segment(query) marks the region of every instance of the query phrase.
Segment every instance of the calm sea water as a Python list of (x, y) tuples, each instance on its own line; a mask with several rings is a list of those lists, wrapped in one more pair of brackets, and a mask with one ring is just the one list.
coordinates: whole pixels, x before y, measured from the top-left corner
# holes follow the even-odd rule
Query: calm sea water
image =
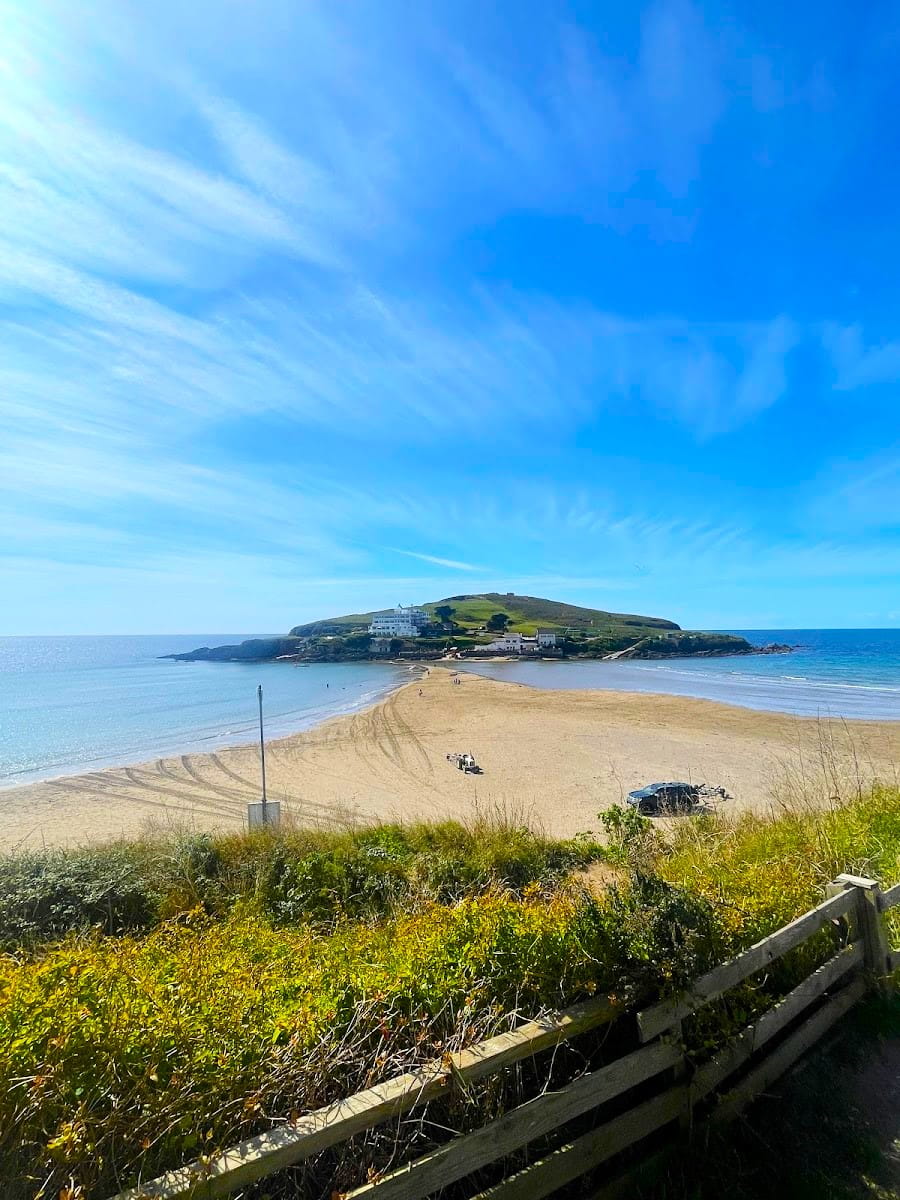
[(792, 654), (711, 659), (684, 659), (664, 661), (466, 663), (466, 668), (498, 679), (548, 688), (603, 689), (665, 693), (705, 698), (751, 708), (813, 716), (900, 720), (900, 629), (879, 630), (728, 630), (746, 637), (752, 644), (783, 643), (799, 646)]
[(204, 750), (251, 741), (258, 735), (256, 685), (263, 685), (267, 737), (306, 728), (336, 714), (364, 707), (409, 677), (407, 670), (383, 664), (295, 665), (289, 664), (176, 663), (158, 659), (158, 655), (235, 642), (252, 635), (191, 635), (182, 636), (36, 637), (0, 638), (0, 787), (175, 753)]

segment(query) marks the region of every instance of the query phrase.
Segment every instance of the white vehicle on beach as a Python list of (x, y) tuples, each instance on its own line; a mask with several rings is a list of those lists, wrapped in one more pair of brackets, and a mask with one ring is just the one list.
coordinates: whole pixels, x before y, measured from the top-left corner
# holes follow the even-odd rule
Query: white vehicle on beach
[(456, 753), (449, 753), (446, 755), (447, 761), (457, 766), (458, 769), (466, 773), (481, 773), (481, 769), (477, 764), (473, 755), (469, 753), (460, 754)]

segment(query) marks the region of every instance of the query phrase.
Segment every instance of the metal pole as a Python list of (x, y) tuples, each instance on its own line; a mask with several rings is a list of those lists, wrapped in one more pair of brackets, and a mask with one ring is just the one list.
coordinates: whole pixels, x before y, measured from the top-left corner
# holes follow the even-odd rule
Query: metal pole
[(259, 720), (260, 736), (261, 766), (262, 790), (262, 822), (265, 826), (267, 822), (267, 812), (266, 807), (267, 803), (266, 790), (265, 755), (263, 724), (263, 695), (261, 685), (258, 685)]

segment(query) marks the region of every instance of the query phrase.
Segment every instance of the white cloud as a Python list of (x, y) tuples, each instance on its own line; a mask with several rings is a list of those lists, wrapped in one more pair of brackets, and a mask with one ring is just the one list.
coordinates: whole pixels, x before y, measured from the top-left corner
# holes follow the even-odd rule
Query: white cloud
[(840, 390), (850, 391), (876, 384), (893, 383), (900, 381), (900, 342), (889, 340), (867, 345), (864, 330), (858, 325), (841, 326), (835, 323), (828, 323), (823, 327), (822, 336), (823, 345), (830, 358), (835, 371), (835, 386)]
[[(476, 188), (503, 207), (526, 169), (542, 205), (567, 204), (573, 173), (592, 180), (604, 155), (623, 186), (654, 165), (680, 191), (718, 117), (720, 65), (697, 9), (684, 0), (660, 0), (646, 12), (638, 65), (630, 70), (605, 59), (580, 31), (553, 25), (544, 66), (532, 89), (498, 74), (459, 45), (442, 48), (396, 37), (387, 64), (344, 13), (297, 14), (294, 31), (302, 64), (291, 94), (316, 129), (293, 118), (290, 138), (189, 69), (191, 41), (203, 23), (183, 18), (182, 43), (159, 40), (182, 20), (173, 9), (157, 24), (104, 8), (98, 24), (21, 19), (10, 27), (9, 102), (0, 113), (0, 201), (8, 240), (0, 252), (0, 299), (31, 307), (30, 323), (53, 347), (36, 365), (19, 330), (6, 332), (5, 361), (17, 360), (11, 403), (39, 402), (89, 423), (137, 429), (145, 437), (181, 421), (210, 422), (269, 410), (305, 424), (419, 440), (453, 428), (472, 433), (508, 416), (505, 438), (523, 436), (524, 425), (552, 409), (557, 429), (572, 428), (613, 397), (669, 412), (705, 436), (733, 428), (779, 398), (791, 337), (786, 319), (724, 327), (664, 320), (628, 321), (586, 308), (565, 311), (539, 298), (456, 294), (415, 305), (368, 281), (361, 232), (414, 231), (421, 201), (433, 205), (446, 165), (465, 188), (464, 162), (481, 155)], [(105, 127), (94, 112), (81, 61), (99, 50), (140, 78), (161, 111), (108, 112)], [(278, 256), (274, 282), (229, 287), (269, 254)], [(67, 83), (55, 96), (35, 64), (50, 55)], [(321, 55), (339, 56), (347, 69), (328, 77)], [(224, 69), (241, 48), (225, 31)], [(425, 169), (394, 171), (397, 156)]]
[[(842, 459), (819, 471), (814, 492), (808, 502), (808, 520), (829, 536), (844, 537), (851, 533), (862, 535), (883, 532), (900, 532), (900, 444), (895, 444), (874, 455), (855, 461)], [(886, 559), (897, 556), (889, 543), (885, 548)]]
[[(801, 328), (785, 314), (729, 322), (656, 313), (637, 320), (589, 303), (482, 284), (445, 268), (460, 231), (480, 230), (510, 214), (569, 214), (657, 239), (693, 221), (685, 201), (725, 117), (723, 79), (735, 104), (732, 71), (766, 80), (766, 63), (707, 33), (700, 8), (683, 0), (659, 0), (644, 10), (635, 65), (615, 58), (548, 9), (536, 15), (540, 60), (514, 73), (501, 68), (454, 22), (438, 37), (423, 37), (421, 17), (385, 23), (377, 6), (235, 6), (228, 21), (210, 4), (129, 7), (92, 0), (77, 10), (40, 1), (15, 7), (4, 50), (0, 147), (0, 520), (22, 513), (17, 546), (33, 538), (38, 557), (56, 541), (80, 561), (187, 578), (189, 562), (306, 581), (384, 581), (374, 548), (390, 541), (447, 552), (395, 551), (477, 587), (521, 584), (521, 563), (542, 562), (532, 586), (630, 586), (656, 572), (741, 571), (793, 561), (789, 543), (763, 538), (728, 515), (706, 522), (683, 496), (617, 495), (611, 487), (514, 485), (498, 477), (532, 474), (587, 426), (611, 455), (637, 453), (640, 445), (603, 443), (604, 424), (667, 422), (699, 442), (739, 429), (788, 396), (793, 348), (821, 345), (821, 329)], [(898, 376), (900, 351), (851, 327), (824, 335), (842, 389)], [(850, 556), (830, 528), (797, 569), (825, 576), (836, 561), (869, 562), (865, 546)], [(848, 492), (846, 513), (861, 515), (894, 496), (887, 476)], [(338, 443), (369, 464), (357, 479), (316, 458)], [(437, 471), (394, 476), (393, 453), (412, 463), (436, 447), (447, 452)], [(279, 471), (267, 472), (265, 437), (278, 437)], [(179, 566), (165, 548), (173, 540), (190, 548)], [(446, 481), (451, 461), (465, 486)], [(487, 483), (470, 462), (492, 466)], [(492, 562), (501, 578), (467, 558)]]
[(268, 130), (233, 104), (220, 99), (198, 95), (198, 107), (208, 122), (227, 160), (238, 176), (283, 207), (320, 211), (327, 207), (340, 206), (342, 202), (326, 172), (314, 163), (287, 149), (276, 141)]
[(787, 317), (779, 316), (770, 321), (722, 322), (691, 322), (674, 319), (626, 321), (611, 316), (597, 317), (594, 351), (598, 383), (610, 395), (640, 400), (648, 411), (666, 411), (704, 438), (733, 430), (777, 402), (786, 392), (786, 362), (802, 333)]
[(725, 105), (718, 46), (704, 28), (700, 10), (687, 0), (657, 0), (644, 15), (639, 70), (633, 101), (639, 112), (643, 107), (647, 124), (645, 136), (653, 148), (650, 153), (658, 159), (660, 178), (675, 196), (685, 195), (697, 172), (701, 154)]
[(199, 263), (206, 265), (215, 253), (233, 263), (268, 246), (290, 254), (319, 253), (282, 212), (260, 195), (223, 176), (209, 173), (183, 160), (58, 113), (39, 100), (34, 108), (7, 103), (0, 111), (0, 155), (5, 164), (0, 179), (0, 201), (7, 235), (14, 234), (18, 247), (101, 273), (113, 271), (138, 280), (191, 280)]
[(468, 563), (413, 551), (404, 550), (394, 547), (387, 547), (391, 552), (409, 557), (434, 565), (456, 570), (469, 571), (484, 571), (488, 569)]

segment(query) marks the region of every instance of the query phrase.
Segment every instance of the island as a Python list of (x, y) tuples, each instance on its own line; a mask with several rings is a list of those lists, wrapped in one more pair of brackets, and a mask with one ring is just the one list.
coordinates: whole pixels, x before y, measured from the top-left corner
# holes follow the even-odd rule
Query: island
[(509, 593), (463, 594), (419, 605), (327, 618), (294, 627), (287, 635), (248, 640), (235, 645), (207, 647), (161, 657), (179, 661), (250, 662), (281, 660), (293, 662), (402, 661), (521, 656), (555, 659), (602, 659), (700, 657), (790, 652), (794, 647), (778, 644), (755, 646), (743, 637), (722, 633), (683, 630), (677, 623), (666, 619), (592, 609), (543, 598)]

